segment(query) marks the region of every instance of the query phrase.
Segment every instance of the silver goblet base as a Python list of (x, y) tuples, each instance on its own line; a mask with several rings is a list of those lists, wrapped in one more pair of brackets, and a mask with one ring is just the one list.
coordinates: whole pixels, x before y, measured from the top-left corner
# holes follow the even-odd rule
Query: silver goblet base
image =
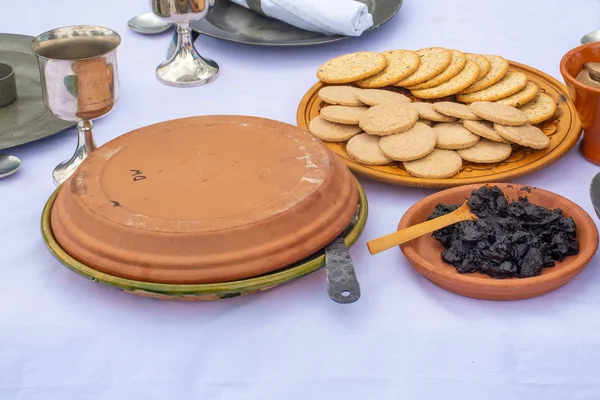
[(219, 74), (219, 65), (214, 61), (210, 59), (204, 58), (198, 53), (193, 44), (191, 36), (191, 30), (189, 26), (189, 22), (184, 22), (177, 25), (177, 47), (175, 52), (170, 59), (162, 63), (157, 67), (156, 72), (157, 78), (163, 83), (170, 86), (179, 87), (191, 87), (202, 86), (215, 80)]

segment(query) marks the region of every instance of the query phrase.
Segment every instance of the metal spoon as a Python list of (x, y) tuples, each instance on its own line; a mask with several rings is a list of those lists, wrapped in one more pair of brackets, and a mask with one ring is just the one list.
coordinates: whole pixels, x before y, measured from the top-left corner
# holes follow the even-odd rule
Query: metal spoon
[(585, 44), (593, 42), (597, 42), (600, 41), (600, 29), (597, 29), (587, 34), (581, 38), (580, 42), (581, 44)]
[(146, 13), (135, 16), (128, 21), (128, 26), (134, 31), (141, 34), (158, 34), (166, 31), (171, 28), (172, 24), (164, 21), (158, 18), (155, 14), (151, 13)]
[(18, 157), (10, 155), (0, 155), (0, 179), (7, 177), (17, 172), (21, 166), (21, 161)]

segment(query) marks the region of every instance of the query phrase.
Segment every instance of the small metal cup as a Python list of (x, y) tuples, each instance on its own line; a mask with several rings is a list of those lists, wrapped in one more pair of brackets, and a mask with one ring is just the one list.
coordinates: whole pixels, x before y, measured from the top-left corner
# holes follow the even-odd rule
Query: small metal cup
[(69, 26), (55, 29), (44, 33), (35, 38), (32, 44), (32, 50), (38, 59), (44, 103), (49, 110), (60, 119), (77, 122), (78, 138), (77, 148), (72, 158), (59, 164), (54, 170), (53, 175), (55, 183), (60, 184), (70, 177), (85, 158), (97, 148), (92, 131), (93, 125), (92, 120), (106, 115), (113, 109), (119, 98), (119, 85), (117, 63), (117, 49), (121, 41), (120, 36), (111, 29), (95, 26)]
[(216, 79), (219, 73), (219, 66), (215, 61), (204, 58), (196, 51), (191, 35), (190, 22), (203, 19), (214, 5), (214, 0), (150, 0), (150, 5), (153, 13), (159, 18), (168, 22), (177, 24), (177, 44), (176, 51), (170, 59), (160, 64), (156, 70), (156, 77), (164, 84), (177, 87), (188, 87), (204, 85)]
[(0, 107), (4, 107), (13, 103), (17, 98), (17, 94), (16, 79), (14, 69), (9, 64), (0, 63)]

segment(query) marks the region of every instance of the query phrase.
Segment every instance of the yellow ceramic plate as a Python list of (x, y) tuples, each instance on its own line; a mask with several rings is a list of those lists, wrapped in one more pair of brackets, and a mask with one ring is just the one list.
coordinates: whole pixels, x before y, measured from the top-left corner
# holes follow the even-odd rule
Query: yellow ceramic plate
[[(478, 164), (465, 162), (461, 171), (455, 176), (445, 179), (429, 179), (412, 177), (403, 168), (399, 162), (385, 166), (370, 166), (362, 165), (350, 159), (345, 150), (345, 143), (325, 143), (328, 147), (341, 157), (352, 171), (382, 181), (407, 186), (437, 188), (451, 187), (468, 184), (505, 181), (537, 171), (556, 161), (566, 154), (577, 142), (581, 133), (581, 125), (577, 116), (576, 111), (565, 86), (550, 76), (534, 68), (511, 61), (510, 66), (513, 70), (524, 72), (530, 80), (539, 85), (541, 91), (551, 96), (558, 103), (558, 110), (555, 118), (538, 125), (551, 140), (549, 148), (542, 150), (536, 150), (520, 147), (516, 148), (508, 159), (502, 162), (493, 164)], [(308, 130), (309, 121), (319, 115), (319, 111), (325, 104), (318, 97), (318, 91), (327, 84), (319, 82), (312, 87), (305, 95), (301, 101), (297, 112), (297, 123), (300, 128)], [(389, 88), (387, 89), (400, 91), (403, 89)]]
[[(284, 269), (255, 278), (216, 284), (197, 284), (183, 285), (150, 283), (121, 278), (103, 273), (87, 266), (73, 258), (60, 247), (53, 234), (51, 226), (51, 211), (58, 192), (58, 188), (48, 200), (43, 210), (41, 224), (43, 238), (49, 250), (64, 266), (81, 275), (96, 282), (100, 282), (133, 294), (163, 299), (184, 300), (215, 300), (239, 296), (266, 290), (313, 272), (319, 269), (325, 265), (325, 257), (323, 251)], [(357, 240), (364, 228), (368, 213), (368, 202), (362, 186), (357, 182), (359, 194), (359, 209), (357, 221), (347, 232), (345, 236), (346, 246), (351, 247)]]

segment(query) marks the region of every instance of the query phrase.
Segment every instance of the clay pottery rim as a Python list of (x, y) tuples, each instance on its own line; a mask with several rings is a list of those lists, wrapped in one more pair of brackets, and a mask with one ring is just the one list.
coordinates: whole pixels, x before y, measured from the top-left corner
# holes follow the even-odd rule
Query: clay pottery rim
[[(468, 297), (487, 300), (515, 300), (535, 297), (552, 291), (565, 284), (582, 271), (597, 251), (599, 239), (596, 225), (587, 212), (571, 201), (557, 194), (531, 186), (505, 183), (491, 183), (504, 191), (513, 200), (517, 194), (531, 196), (527, 189), (536, 194), (536, 199), (531, 199), (532, 203), (551, 208), (560, 207), (563, 211), (563, 215), (573, 217), (577, 226), (578, 239), (580, 243), (579, 255), (567, 257), (563, 262), (557, 262), (554, 267), (544, 268), (541, 275), (530, 278), (521, 278), (495, 279), (483, 274), (459, 274), (453, 265), (444, 263), (441, 259), (442, 245), (430, 235), (424, 236), (400, 246), (402, 252), (413, 268), (435, 284), (456, 294)], [(422, 214), (429, 215), (438, 203), (457, 204), (467, 198), (472, 191), (484, 185), (474, 184), (452, 188), (438, 192), (419, 201), (409, 208), (400, 221), (398, 230), (424, 221)], [(427, 247), (429, 252), (419, 251), (416, 247)]]
[[(600, 55), (600, 42), (591, 42), (574, 48), (567, 52), (562, 58), (560, 62), (560, 71), (564, 78), (567, 82), (581, 90), (591, 92), (599, 96), (600, 96), (600, 88), (596, 88), (582, 83), (569, 73), (566, 66), (568, 60), (572, 58), (574, 54), (579, 53), (584, 49), (597, 47)], [(600, 58), (597, 60), (588, 60), (591, 61), (596, 61), (600, 62)]]
[[(60, 190), (60, 186), (49, 198), (44, 207), (41, 217), (41, 228), (43, 239), (50, 253), (63, 265), (72, 271), (95, 282), (100, 282), (131, 294), (167, 300), (215, 300), (236, 297), (270, 289), (316, 271), (325, 265), (325, 256), (321, 251), (284, 269), (254, 278), (222, 283), (204, 284), (167, 284), (137, 281), (107, 274), (89, 267), (70, 256), (58, 243), (53, 234), (51, 226), (51, 211)], [(352, 247), (357, 241), (365, 227), (368, 215), (368, 201), (364, 190), (358, 181), (356, 181), (359, 197), (359, 206), (358, 219), (354, 225), (345, 235), (345, 243), (348, 248)], [(324, 287), (322, 292), (326, 292)]]

